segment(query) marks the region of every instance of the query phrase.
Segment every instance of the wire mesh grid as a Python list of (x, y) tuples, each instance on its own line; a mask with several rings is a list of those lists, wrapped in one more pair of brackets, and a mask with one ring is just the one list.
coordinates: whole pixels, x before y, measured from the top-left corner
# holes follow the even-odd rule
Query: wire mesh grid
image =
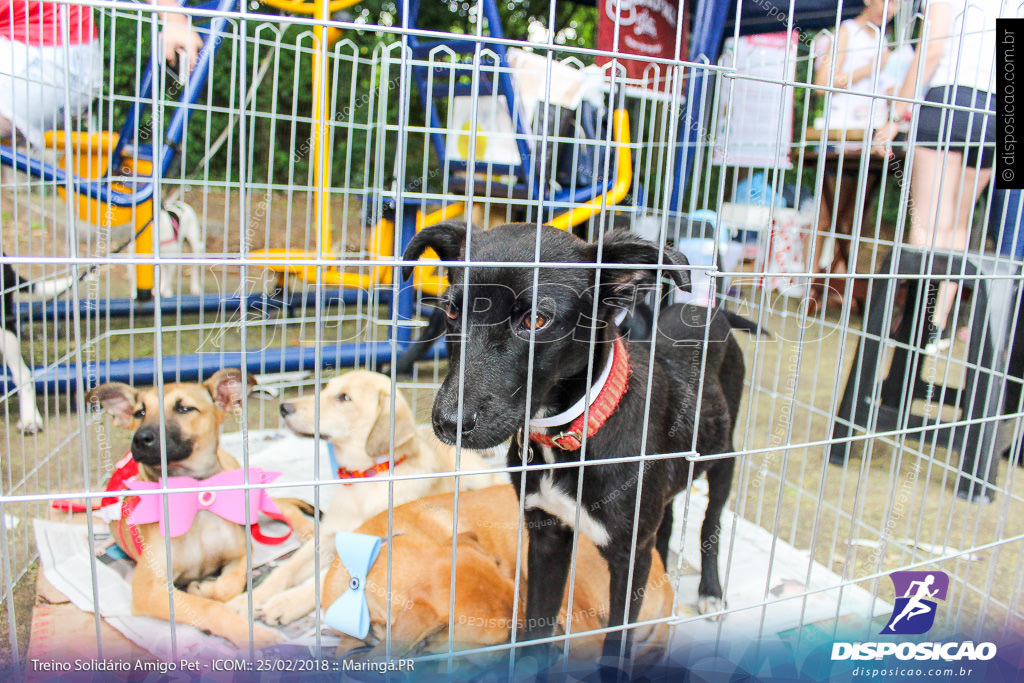
[[(147, 6), (90, 2), (104, 48), (103, 95), (77, 117), (67, 110), (43, 149), (23, 140), (3, 158), (3, 263), (35, 285), (70, 279), (56, 300), (4, 284), (5, 359), (2, 491), (5, 658), (14, 667), (27, 656), (41, 559), (38, 519), (87, 524), (87, 603), (100, 604), (98, 576), (110, 538), (104, 521), (54, 508), (55, 500), (97, 501), (132, 436), (86, 408), (85, 391), (110, 379), (157, 392), (234, 366), (255, 374), (264, 390), (283, 401), (313, 396), (350, 366), (387, 373), (392, 391), (386, 414), (396, 416), (403, 395), (416, 422), (430, 425), (433, 398), (454, 371), (459, 407), (475, 374), (436, 345), (400, 373), (401, 359), (448, 299), (438, 260), (402, 261), (402, 251), (416, 232), (450, 219), (488, 227), (518, 221), (537, 226), (536, 253), (516, 266), (533, 273), (530, 324), (538, 324), (541, 276), (574, 269), (558, 259), (541, 258), (540, 223), (551, 223), (604, 246), (613, 229), (625, 229), (689, 256), (690, 266), (650, 263), (659, 277), (687, 272), (698, 303), (713, 301), (757, 323), (767, 334), (735, 333), (747, 366), (730, 453), (701, 453), (699, 427), (667, 453), (630, 453), (590, 469), (630, 465), (643, 488), (645, 464), (675, 458), (699, 469), (727, 454), (737, 466), (721, 529), (720, 567), (725, 600), (711, 619), (698, 611), (703, 509), (715, 492), (691, 470), (678, 497), (664, 570), (673, 592), (668, 608), (626, 628), (641, 640), (666, 624), (668, 650), (710, 642), (723, 657), (735, 657), (735, 643), (780, 639), (799, 651), (826, 640), (875, 640), (899, 596), (886, 577), (897, 570), (945, 572), (950, 588), (929, 637), (1013, 642), (1020, 639), (1024, 590), (1019, 378), (1012, 370), (1022, 261), (999, 246), (1016, 241), (1015, 196), (990, 192), (987, 179), (945, 143), (932, 150), (915, 143), (923, 108), (916, 106), (887, 160), (865, 140), (870, 119), (895, 120), (895, 103), (921, 104), (924, 92), (860, 96), (861, 119), (835, 102), (857, 94), (836, 64), (864, 58), (871, 90), (880, 92), (892, 63), (933, 38), (916, 2), (894, 5), (889, 51), (876, 35), (869, 51), (835, 39), (852, 15), (743, 2), (727, 21), (725, 46), (686, 52), (684, 39), (710, 40), (705, 3), (672, 16), (678, 51), (637, 72), (607, 58), (623, 57), (640, 7), (622, 3), (607, 50), (555, 28), (571, 5), (552, 2), (532, 17), (529, 31), (505, 24), (493, 2), (421, 10), (417, 3), (345, 13), (324, 5), (276, 15), (233, 3), (182, 9), (207, 43), (192, 74), (161, 64), (156, 13)], [(394, 643), (400, 609), (387, 600), (378, 652), (392, 658), (426, 646), (419, 661), (462, 668), (486, 652), (513, 668), (527, 625), (524, 500), (506, 521), (512, 544), (512, 611), (494, 616), (508, 631), (498, 644), (458, 640), (459, 535), (449, 522), (450, 610), (442, 638)], [(323, 518), (313, 521), (312, 577), (320, 577), (334, 558), (330, 505), (368, 482), (340, 482), (318, 452), (340, 446), (316, 401), (308, 460), (286, 486), (304, 488)], [(261, 464), (259, 440), (287, 436), (276, 401), (245, 402), (227, 424), (240, 464)], [(401, 473), (392, 417), (378, 503), (387, 529), (395, 524), (402, 483), (443, 478), (456, 516), (474, 477)], [(605, 594), (584, 627), (551, 639), (566, 654), (615, 629)], [(333, 650), (338, 633), (323, 623), (327, 585), (314, 580), (315, 609), (300, 640), (316, 652)], [(965, 216), (966, 240), (949, 245), (913, 232), (942, 221), (928, 201)], [(473, 260), (473, 232), (447, 274), (510, 271), (507, 263)], [(566, 470), (566, 463), (508, 461), (489, 461), (499, 475)], [(526, 406), (538, 385), (537, 333), (527, 333)], [(570, 582), (589, 584), (591, 567), (576, 564), (589, 528), (571, 539)], [(100, 656), (115, 649), (106, 623), (95, 610), (87, 626)], [(188, 652), (176, 623), (198, 625), (172, 604), (169, 652)], [(621, 513), (634, 519), (625, 554), (632, 568), (641, 510), (638, 493)], [(908, 182), (937, 162), (943, 171), (929, 196)], [(581, 484), (570, 497), (570, 527), (587, 529)], [(978, 29), (953, 15), (944, 40), (963, 43)], [(709, 338), (705, 337), (692, 388), (703, 399)], [(406, 569), (394, 565), (397, 549), (384, 562), (389, 595)], [(984, 104), (935, 106), (986, 120)], [(647, 418), (661, 397), (646, 395), (639, 433), (655, 433)], [(947, 347), (932, 313), (949, 300)], [(258, 604), (245, 602), (250, 638), (259, 638)], [(105, 192), (136, 196), (122, 204), (86, 183), (104, 173)], [(573, 15), (575, 32), (596, 22), (600, 8)], [(654, 317), (679, 297), (644, 299)], [(247, 544), (248, 589), (261, 580)], [(603, 370), (592, 356), (583, 375), (590, 384)], [(182, 246), (193, 210), (198, 242)], [(472, 332), (449, 341), (465, 355)], [(159, 425), (176, 419), (160, 401)], [(17, 366), (17, 351), (32, 372), (29, 380)], [(166, 430), (158, 451), (170, 462)], [(283, 488), (246, 480), (246, 489)], [(632, 369), (653, 379), (656, 365)], [(452, 462), (464, 462), (460, 435)], [(345, 521), (353, 531), (372, 515)], [(400, 267), (417, 266), (407, 282)]]

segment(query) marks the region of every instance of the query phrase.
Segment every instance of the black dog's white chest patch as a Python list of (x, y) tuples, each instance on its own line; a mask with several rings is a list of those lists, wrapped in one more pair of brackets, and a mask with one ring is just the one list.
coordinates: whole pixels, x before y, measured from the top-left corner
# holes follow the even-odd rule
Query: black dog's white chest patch
[(579, 531), (587, 536), (599, 547), (606, 547), (610, 540), (610, 536), (605, 526), (588, 512), (585, 507), (578, 507), (575, 498), (562, 489), (555, 483), (553, 475), (549, 472), (542, 476), (538, 490), (526, 496), (525, 507), (540, 509), (555, 517), (570, 527), (574, 527), (577, 517), (577, 509), (579, 517)]

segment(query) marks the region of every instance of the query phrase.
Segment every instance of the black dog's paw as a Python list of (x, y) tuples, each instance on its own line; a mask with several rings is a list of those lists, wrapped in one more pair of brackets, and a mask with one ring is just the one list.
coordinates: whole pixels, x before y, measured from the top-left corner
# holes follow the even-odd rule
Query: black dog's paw
[(717, 621), (724, 618), (724, 613), (727, 607), (725, 600), (723, 598), (712, 596), (701, 596), (698, 601), (697, 610), (700, 615), (709, 615), (708, 619), (712, 621)]

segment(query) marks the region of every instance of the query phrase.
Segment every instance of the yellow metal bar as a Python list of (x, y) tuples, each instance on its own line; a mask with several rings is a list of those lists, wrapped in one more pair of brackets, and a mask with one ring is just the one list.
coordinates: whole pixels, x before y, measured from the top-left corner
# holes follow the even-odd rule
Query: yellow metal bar
[(427, 227), (430, 227), (439, 223), (461, 215), (465, 212), (465, 203), (457, 202), (445, 206), (428, 214), (417, 212), (416, 223), (416, 231), (418, 232)]
[(76, 152), (84, 149), (93, 150), (102, 150), (108, 157), (119, 140), (119, 134), (107, 131), (97, 133), (77, 132), (68, 132), (60, 130), (51, 130), (44, 133), (44, 143), (46, 147), (54, 149), (63, 150), (65, 146), (65, 141), (70, 138), (72, 147)]
[[(385, 286), (391, 284), (393, 270), (389, 264), (384, 264), (383, 260), (393, 255), (394, 239), (394, 224), (391, 220), (383, 219), (373, 229), (368, 250), (373, 260), (382, 260), (382, 265), (372, 267), (369, 274), (345, 272), (339, 268), (327, 268), (323, 270), (321, 282), (325, 285), (352, 288), (369, 289), (376, 286)], [(300, 262), (317, 258), (317, 254), (313, 252), (283, 248), (271, 248), (251, 252), (250, 257), (254, 259), (286, 259), (297, 263), (279, 264), (269, 264), (263, 267), (275, 272), (287, 272), (308, 283), (316, 283), (316, 267), (304, 265)], [(340, 257), (325, 250), (321, 256), (325, 259), (340, 259)]]
[[(304, 15), (322, 16), (316, 8), (316, 2), (310, 2), (303, 0), (263, 0), (263, 3), (270, 6), (292, 14)], [(329, 15), (357, 4), (363, 0), (334, 0), (328, 4)]]
[[(151, 256), (153, 252), (153, 237), (154, 233), (153, 220), (153, 203), (152, 199), (137, 206), (135, 213), (135, 228), (137, 232), (142, 228), (135, 240), (135, 256)], [(140, 291), (148, 291), (154, 288), (154, 266), (146, 264), (138, 264), (136, 268), (136, 289)]]
[[(419, 266), (414, 268), (413, 285), (423, 293), (429, 296), (439, 296), (447, 287), (448, 283), (441, 268), (430, 266)], [(416, 232), (464, 214), (466, 208), (465, 204), (460, 202), (445, 206), (428, 214), (417, 213)], [(426, 259), (436, 259), (438, 255), (431, 249), (426, 249), (422, 257)]]
[[(326, 62), (321, 65), (321, 49), (325, 52), (325, 57), (331, 43), (328, 27), (324, 25), (317, 25), (315, 33), (314, 48), (312, 57), (313, 75), (312, 79), (314, 119), (312, 129), (312, 162), (314, 169), (315, 191), (320, 192), (318, 216), (320, 221), (321, 249), (326, 252), (332, 248), (330, 197), (328, 190), (330, 186), (330, 167), (329, 134), (327, 123), (331, 118), (329, 107), (331, 102)], [(329, 15), (327, 0), (315, 0), (315, 17), (325, 20)]]
[(548, 224), (557, 228), (565, 230), (578, 225), (598, 213), (602, 206), (609, 206), (619, 204), (628, 193), (631, 183), (632, 172), (630, 151), (628, 146), (630, 142), (629, 119), (627, 110), (614, 110), (613, 115), (613, 137), (617, 154), (616, 177), (615, 182), (610, 190), (554, 218)]

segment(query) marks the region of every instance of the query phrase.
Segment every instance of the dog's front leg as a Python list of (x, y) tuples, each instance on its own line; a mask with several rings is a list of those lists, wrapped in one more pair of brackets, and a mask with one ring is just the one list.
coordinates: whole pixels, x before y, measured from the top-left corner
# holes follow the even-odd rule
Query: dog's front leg
[[(317, 545), (313, 540), (305, 543), (286, 560), (272, 571), (261, 584), (253, 589), (253, 602), (259, 616), (262, 607), (275, 596), (312, 578), (314, 573), (314, 561)], [(327, 535), (320, 541), (321, 551), (321, 570), (330, 565), (330, 558), (325, 559), (324, 547), (333, 552), (334, 546), (333, 535)]]
[(188, 587), (188, 593), (217, 601), (226, 602), (242, 594), (246, 585), (246, 563), (245, 558), (239, 558), (226, 564), (219, 576), (199, 581), (192, 581)]
[(319, 579), (312, 577), (294, 587), (277, 594), (271, 597), (256, 609), (257, 616), (269, 625), (286, 625), (314, 611), (317, 605), (316, 598), (316, 585), (318, 580), (321, 586), (327, 571), (325, 567), (321, 572)]
[(529, 540), (527, 564), (526, 624), (525, 639), (530, 640), (549, 637), (554, 634), (559, 611), (564, 594), (571, 561), (572, 531), (558, 519), (543, 510), (532, 508), (525, 511)]
[[(652, 552), (654, 548), (653, 538), (646, 542), (638, 538), (634, 564), (631, 591), (629, 586), (629, 557), (628, 549), (618, 550), (601, 550), (609, 566), (610, 584), (608, 627), (614, 627), (635, 622), (639, 614), (650, 570)], [(616, 662), (622, 657), (629, 660), (632, 637), (631, 630), (609, 632), (606, 636), (603, 651), (603, 657), (606, 663)], [(628, 621), (626, 617), (626, 599), (629, 592), (633, 594), (629, 602)], [(626, 545), (630, 541), (627, 536)]]
[[(202, 630), (228, 639), (240, 650), (247, 650), (249, 646), (249, 622), (224, 603), (184, 592), (175, 588), (172, 592), (175, 623), (188, 624)], [(162, 573), (153, 569), (160, 564), (160, 560), (145, 552), (136, 567), (132, 583), (132, 613), (136, 616), (145, 616), (170, 621), (171, 611), (167, 591), (167, 580)], [(283, 643), (284, 639), (282, 635), (268, 628), (253, 624), (253, 646), (257, 649)]]

